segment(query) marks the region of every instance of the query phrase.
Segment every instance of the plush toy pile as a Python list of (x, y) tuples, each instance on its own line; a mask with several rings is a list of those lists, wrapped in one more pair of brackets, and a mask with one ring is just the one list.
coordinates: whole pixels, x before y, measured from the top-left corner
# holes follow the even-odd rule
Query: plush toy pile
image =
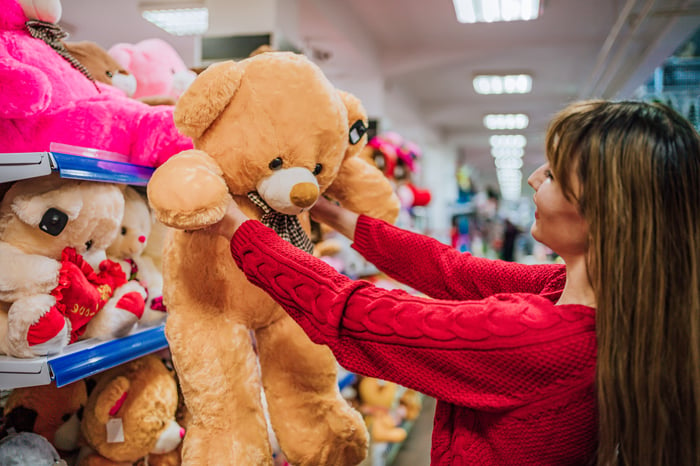
[(122, 91), (88, 77), (77, 60), (66, 52), (62, 42), (63, 35), (57, 25), (61, 13), (60, 0), (33, 1), (29, 0), (0, 0), (0, 102), (0, 132), (3, 136), (2, 152), (20, 152), (49, 151), (52, 143), (99, 149), (123, 155), (123, 161), (149, 166), (158, 166), (175, 153), (192, 147), (191, 141), (176, 130), (173, 121), (173, 108), (169, 106), (149, 106), (128, 97)]
[[(250, 283), (234, 263), (226, 240), (197, 230), (221, 220), (231, 195), (249, 216), (265, 221), (281, 215), (287, 225), (299, 222), (308, 233), (308, 210), (322, 194), (334, 198), (349, 209), (393, 221), (398, 213), (398, 201), (383, 173), (357, 156), (366, 142), (367, 117), (358, 99), (333, 87), (317, 66), (303, 56), (284, 52), (268, 52), (237, 62), (228, 61), (212, 65), (198, 77), (177, 102), (175, 116), (179, 130), (193, 138), (196, 149), (173, 157), (155, 171), (148, 185), (148, 198), (159, 220), (177, 230), (170, 236), (163, 255), (164, 300), (168, 310), (166, 333), (187, 406), (192, 416), (183, 448), (184, 462), (191, 464), (272, 465), (267, 425), (261, 404), (261, 383), (267, 400), (272, 428), (286, 458), (292, 465), (335, 466), (360, 463), (367, 455), (368, 437), (362, 417), (339, 395), (336, 362), (327, 347), (316, 345), (266, 293)], [(303, 234), (277, 231), (305, 249), (311, 242)], [(289, 198), (297, 185), (304, 186), (305, 195)], [(257, 359), (251, 343), (251, 330), (255, 336)]]
[(81, 338), (91, 337), (107, 339), (127, 334), (143, 314), (146, 291), (136, 280), (128, 281), (119, 264), (106, 259), (105, 251), (118, 234), (124, 210), (124, 198), (120, 188), (115, 184), (61, 179), (56, 174), (15, 182), (0, 202), (0, 280), (0, 353), (20, 357), (34, 357), (58, 352), (67, 344)]

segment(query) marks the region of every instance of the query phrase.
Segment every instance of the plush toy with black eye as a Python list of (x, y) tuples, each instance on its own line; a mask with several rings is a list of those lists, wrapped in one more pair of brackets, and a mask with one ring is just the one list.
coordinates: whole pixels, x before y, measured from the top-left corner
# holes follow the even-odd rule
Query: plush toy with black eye
[[(304, 56), (286, 52), (266, 52), (238, 62), (228, 61), (210, 66), (194, 81), (176, 104), (175, 120), (180, 132), (193, 138), (196, 150), (181, 152), (156, 170), (148, 184), (148, 199), (160, 222), (177, 229), (169, 236), (163, 255), (164, 300), (168, 309), (166, 333), (191, 419), (183, 449), (185, 464), (272, 464), (272, 454), (260, 389), (264, 387), (271, 427), (287, 461), (293, 465), (334, 466), (357, 464), (366, 456), (368, 435), (362, 417), (338, 394), (335, 359), (327, 347), (314, 344), (275, 301), (245, 278), (231, 257), (227, 240), (199, 230), (220, 220), (232, 196), (247, 214), (271, 227), (283, 238), (306, 251), (311, 251), (308, 211), (323, 194), (354, 211), (394, 221), (400, 206), (389, 182), (378, 169), (357, 156), (366, 142), (367, 116), (358, 98), (336, 89), (315, 65)], [(251, 331), (256, 335), (260, 372), (251, 342)]]
[(68, 344), (80, 339), (92, 337), (106, 339), (127, 334), (143, 314), (146, 291), (137, 281), (129, 282), (118, 264), (106, 259), (105, 250), (118, 233), (124, 210), (124, 198), (120, 187), (113, 184), (62, 179), (55, 175), (15, 182), (4, 196), (0, 205), (0, 328), (0, 353), (20, 357), (31, 357), (57, 353)]

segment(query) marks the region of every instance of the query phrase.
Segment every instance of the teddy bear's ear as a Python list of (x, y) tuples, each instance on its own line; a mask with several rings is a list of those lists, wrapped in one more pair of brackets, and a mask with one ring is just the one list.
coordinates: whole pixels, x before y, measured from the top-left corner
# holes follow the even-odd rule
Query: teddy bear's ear
[(106, 423), (110, 417), (116, 416), (127, 397), (130, 386), (130, 381), (125, 376), (118, 376), (108, 382), (107, 384), (97, 397), (95, 405), (95, 418), (101, 423)]
[(174, 118), (176, 126), (181, 133), (194, 139), (199, 138), (219, 116), (228, 105), (238, 88), (243, 74), (242, 66), (231, 60), (213, 64), (200, 74), (180, 97), (175, 107)]
[(368, 117), (364, 108), (360, 100), (353, 95), (345, 91), (339, 90), (340, 96), (347, 109), (349, 129), (348, 141), (349, 145), (346, 151), (345, 158), (351, 157), (357, 155), (363, 149), (367, 142)]
[(36, 227), (41, 223), (45, 216), (51, 209), (60, 211), (67, 216), (66, 221), (74, 220), (78, 215), (83, 205), (83, 200), (80, 193), (76, 190), (71, 189), (58, 193), (54, 191), (36, 195), (18, 195), (11, 204), (11, 208), (20, 220), (29, 225)]

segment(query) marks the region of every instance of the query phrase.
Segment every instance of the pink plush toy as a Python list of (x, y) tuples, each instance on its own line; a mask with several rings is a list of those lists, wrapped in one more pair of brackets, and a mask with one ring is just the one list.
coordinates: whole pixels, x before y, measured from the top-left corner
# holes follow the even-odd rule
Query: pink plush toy
[(63, 36), (56, 24), (61, 16), (60, 0), (0, 0), (0, 110), (0, 135), (3, 141), (2, 152), (48, 151), (53, 142), (108, 151), (125, 155), (126, 161), (136, 164), (157, 167), (174, 154), (192, 147), (191, 140), (180, 134), (174, 126), (171, 107), (151, 107), (128, 97), (113, 87), (91, 80), (58, 51)]
[(169, 43), (157, 38), (143, 40), (135, 44), (125, 43), (117, 43), (107, 51), (115, 60), (135, 77), (137, 82), (137, 87), (133, 98), (168, 97), (176, 100), (192, 82), (196, 76), (194, 72), (188, 69), (181, 57)]

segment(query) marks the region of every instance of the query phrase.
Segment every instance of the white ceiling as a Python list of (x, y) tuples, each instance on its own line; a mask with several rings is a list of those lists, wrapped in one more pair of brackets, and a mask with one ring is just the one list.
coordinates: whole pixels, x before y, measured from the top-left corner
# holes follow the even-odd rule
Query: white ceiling
[[(482, 120), (486, 113), (527, 113), (531, 125), (522, 133), (528, 138), (523, 170), (526, 175), (543, 161), (543, 131), (551, 115), (569, 101), (589, 97), (626, 98), (650, 76), (654, 69), (700, 26), (700, 0), (542, 0), (542, 15), (536, 21), (481, 24), (461, 24), (456, 21), (452, 0), (276, 0), (277, 11), (284, 11), (288, 33), (308, 55), (327, 55), (319, 63), (331, 78), (349, 82), (373, 81), (386, 91), (400, 93), (438, 143), (457, 150), (463, 160), (475, 168), (485, 183), (496, 179), (488, 141), (491, 132), (484, 128)], [(61, 24), (71, 33), (70, 40), (94, 40), (106, 48), (118, 42), (134, 42), (151, 37), (160, 37), (169, 41), (189, 63), (195, 55), (193, 39), (171, 36), (141, 19), (138, 8), (139, 0), (63, 0), (63, 18)], [(481, 96), (474, 92), (471, 82), (476, 73), (523, 71), (533, 74), (533, 92), (527, 95)], [(216, 35), (236, 35), (241, 33), (240, 24), (260, 5), (262, 0), (204, 0), (216, 25)]]

